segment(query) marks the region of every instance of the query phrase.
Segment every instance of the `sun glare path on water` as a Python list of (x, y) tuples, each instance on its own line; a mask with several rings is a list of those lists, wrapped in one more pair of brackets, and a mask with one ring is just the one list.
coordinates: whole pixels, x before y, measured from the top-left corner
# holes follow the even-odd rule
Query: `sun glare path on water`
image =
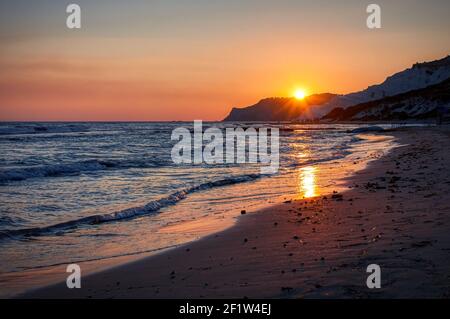
[(316, 168), (312, 166), (306, 166), (308, 167), (301, 168), (299, 176), (300, 180), (299, 187), (299, 193), (305, 198), (309, 198), (317, 196), (316, 189), (316, 178), (315, 176), (316, 172)]

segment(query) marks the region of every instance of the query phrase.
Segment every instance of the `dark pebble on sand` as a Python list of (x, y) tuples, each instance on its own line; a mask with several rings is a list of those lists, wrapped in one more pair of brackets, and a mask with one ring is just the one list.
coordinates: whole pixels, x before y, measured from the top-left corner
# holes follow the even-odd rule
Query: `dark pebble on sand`
[(246, 214), (246, 210), (241, 210), (241, 215), (245, 215)]
[(338, 193), (332, 195), (332, 199), (341, 200), (343, 199), (343, 195), (341, 194), (336, 194)]

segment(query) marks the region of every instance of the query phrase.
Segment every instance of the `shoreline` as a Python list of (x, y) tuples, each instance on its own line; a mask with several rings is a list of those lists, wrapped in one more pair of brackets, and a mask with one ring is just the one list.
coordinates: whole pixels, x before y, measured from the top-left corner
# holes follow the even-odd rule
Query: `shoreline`
[[(432, 220), (432, 216), (408, 215), (404, 206), (410, 205), (411, 195), (403, 191), (404, 186), (413, 187), (418, 185), (399, 185), (410, 179), (400, 170), (392, 176), (386, 173), (401, 169), (397, 157), (407, 158), (411, 172), (421, 172), (412, 168), (414, 164), (408, 156), (422, 157), (421, 152), (411, 152), (418, 147), (422, 150), (435, 149), (439, 143), (447, 143), (448, 133), (438, 129), (415, 129), (401, 129), (395, 134), (402, 144), (411, 144), (397, 148), (379, 160), (369, 163), (368, 167), (347, 180), (352, 188), (333, 199), (321, 197), (312, 199), (294, 200), (241, 216), (235, 225), (226, 230), (153, 256), (147, 257), (87, 276), (82, 279), (82, 289), (69, 290), (63, 283), (27, 292), (19, 297), (26, 298), (208, 298), (292, 298), (305, 297), (309, 298), (400, 297), (448, 297), (449, 287), (445, 280), (450, 268), (446, 261), (449, 238), (445, 235), (450, 228), (449, 223), (441, 215), (450, 210), (445, 206), (434, 213), (440, 218), (438, 222)], [(388, 287), (373, 291), (365, 286), (366, 274), (364, 265), (378, 260), (385, 276), (381, 281)], [(440, 232), (427, 233), (425, 229), (409, 229), (415, 224), (404, 221), (398, 225), (396, 221), (402, 219), (407, 218), (427, 218), (425, 225), (434, 225)], [(409, 283), (404, 279), (405, 271), (398, 272), (397, 267), (399, 263), (411, 271), (417, 265), (415, 283)], [(441, 270), (441, 274), (422, 268), (428, 263), (421, 261), (424, 253), (433, 257), (430, 263)], [(433, 199), (434, 195), (414, 204), (430, 208), (429, 198)], [(421, 132), (421, 147), (412, 143), (418, 136)], [(430, 286), (429, 277), (443, 277)], [(414, 250), (419, 250), (422, 257), (408, 256)], [(445, 148), (440, 148), (441, 155), (449, 155)], [(379, 186), (383, 183), (378, 175), (383, 175), (385, 186)], [(398, 233), (411, 231), (414, 236)], [(407, 202), (396, 197), (407, 196)], [(367, 187), (354, 187), (367, 183)], [(382, 220), (387, 215), (390, 222)], [(412, 289), (419, 284), (420, 290)], [(434, 169), (443, 169), (436, 164)], [(383, 207), (383, 200), (389, 203)]]
[[(67, 275), (65, 266), (75, 262), (83, 269), (83, 276), (90, 275), (178, 248), (202, 239), (212, 234), (223, 232), (237, 223), (242, 209), (254, 212), (281, 203), (291, 196), (298, 198), (319, 189), (323, 192), (327, 188), (342, 190), (346, 189), (344, 178), (365, 167), (371, 161), (375, 160), (382, 154), (395, 147), (394, 137), (387, 135), (376, 135), (363, 133), (356, 135), (361, 142), (352, 144), (345, 157), (315, 162), (312, 167), (306, 164), (290, 170), (290, 173), (283, 173), (281, 179), (277, 178), (273, 181), (278, 189), (271, 194), (266, 192), (265, 198), (257, 203), (246, 203), (234, 204), (226, 209), (212, 205), (208, 210), (213, 213), (194, 220), (181, 220), (169, 223), (158, 230), (159, 233), (182, 236), (185, 240), (172, 245), (116, 255), (100, 258), (75, 261), (67, 261), (45, 266), (42, 266), (4, 273), (0, 275), (0, 298), (12, 298), (24, 293), (59, 283), (64, 281)], [(261, 190), (267, 188), (268, 179), (257, 179), (249, 185), (246, 183), (227, 186), (220, 192), (234, 194), (244, 194), (248, 187)], [(217, 192), (208, 194), (209, 191), (191, 195), (190, 198), (160, 214), (173, 214), (172, 208), (181, 212), (191, 209), (189, 202), (195, 202), (204, 197), (220, 199), (221, 195)], [(308, 179), (313, 185), (303, 183)], [(154, 247), (151, 243), (148, 247)]]

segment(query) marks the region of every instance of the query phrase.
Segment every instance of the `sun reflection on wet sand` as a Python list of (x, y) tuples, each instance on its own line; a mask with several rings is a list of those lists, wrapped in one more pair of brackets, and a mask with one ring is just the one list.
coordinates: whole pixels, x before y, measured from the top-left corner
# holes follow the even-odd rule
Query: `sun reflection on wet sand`
[(308, 166), (300, 169), (299, 180), (300, 178), (299, 185), (299, 193), (305, 198), (310, 198), (318, 195), (316, 192), (316, 168), (312, 166)]

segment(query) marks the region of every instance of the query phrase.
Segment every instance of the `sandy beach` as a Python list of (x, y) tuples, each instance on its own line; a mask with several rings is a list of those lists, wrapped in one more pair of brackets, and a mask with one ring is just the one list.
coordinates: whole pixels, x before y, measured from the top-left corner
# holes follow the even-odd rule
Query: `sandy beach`
[[(392, 133), (401, 145), (379, 160), (371, 162), (367, 168), (348, 178), (348, 190), (307, 199), (288, 199), (282, 204), (243, 214), (235, 226), (187, 245), (82, 278), (82, 289), (67, 289), (65, 282), (66, 272), (61, 275), (62, 283), (26, 293), (23, 298), (431, 298), (448, 298), (450, 294), (450, 174), (448, 168), (450, 131), (448, 127), (434, 128), (404, 128)], [(381, 268), (381, 289), (368, 289), (366, 285), (366, 266), (377, 263)]]

